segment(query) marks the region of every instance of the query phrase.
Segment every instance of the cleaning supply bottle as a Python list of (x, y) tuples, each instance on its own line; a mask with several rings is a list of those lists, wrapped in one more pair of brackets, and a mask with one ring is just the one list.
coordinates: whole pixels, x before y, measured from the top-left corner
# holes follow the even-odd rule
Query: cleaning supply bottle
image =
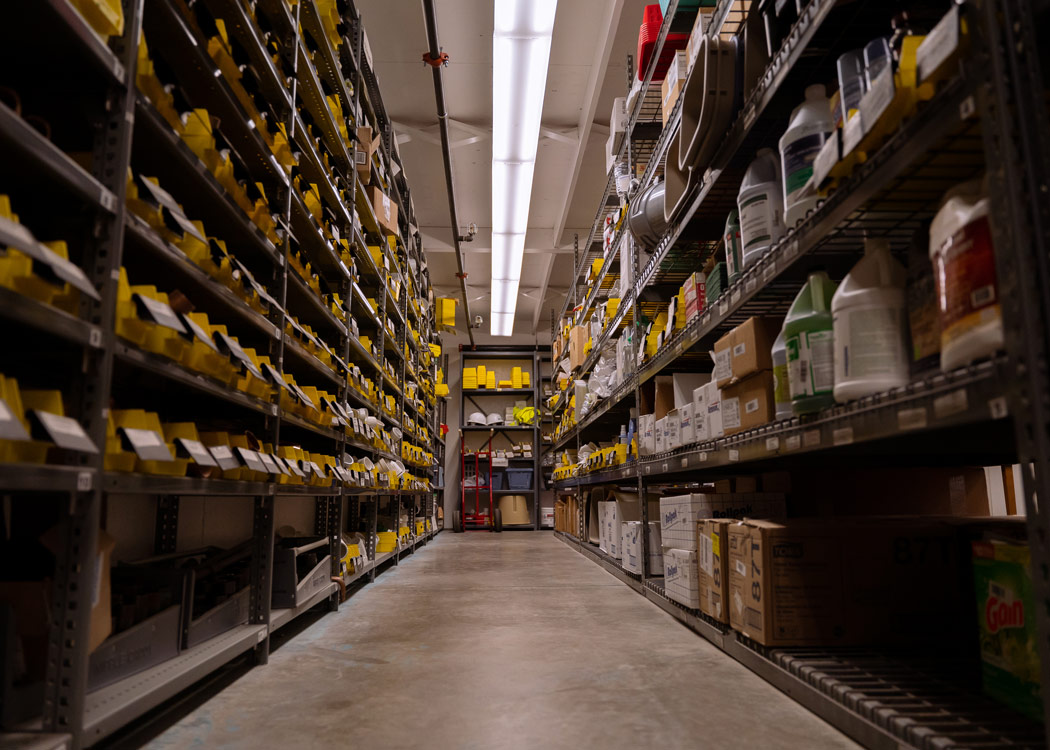
[(909, 321), (909, 335), (911, 346), (911, 368), (914, 375), (938, 368), (940, 360), (940, 337), (939, 306), (933, 269), (929, 253), (929, 220), (914, 233), (908, 252), (906, 298)]
[(737, 210), (732, 210), (727, 218), (724, 236), (728, 284), (733, 284), (742, 272), (741, 243), (741, 235), (738, 214)]
[(822, 83), (806, 87), (806, 100), (793, 111), (788, 128), (779, 142), (782, 165), (785, 225), (789, 230), (812, 209), (816, 208), (820, 196), (803, 197), (802, 189), (813, 174), (813, 162), (825, 141), (834, 132), (834, 120)]
[(933, 265), (940, 311), (941, 351), (941, 370), (947, 371), (992, 354), (1004, 345), (1001, 307), (998, 295), (994, 251), (988, 217), (989, 201), (979, 179), (957, 185), (947, 192), (930, 228), (929, 254)]
[(800, 415), (818, 411), (833, 404), (834, 362), (833, 320), (830, 308), (836, 285), (823, 270), (809, 273), (807, 281), (794, 300), (785, 319), (784, 332), (786, 341), (788, 378), (793, 412)]
[(909, 360), (907, 352), (905, 283), (907, 271), (890, 254), (889, 242), (884, 238), (866, 238), (864, 255), (840, 284), (832, 300), (834, 343), (834, 400), (840, 403), (905, 385), (909, 382)]
[(859, 49), (844, 53), (837, 59), (837, 67), (840, 97), (840, 116), (843, 123), (847, 122), (850, 116), (850, 112), (857, 109), (866, 89), (864, 73), (863, 51)]
[(742, 260), (743, 269), (753, 264), (777, 241), (784, 235), (783, 202), (778, 159), (772, 149), (764, 148), (759, 150), (745, 173), (737, 199), (739, 215)]
[(793, 414), (788, 374), (786, 338), (783, 326), (773, 344), (771, 355), (773, 367), (775, 416), (776, 420), (790, 418)]

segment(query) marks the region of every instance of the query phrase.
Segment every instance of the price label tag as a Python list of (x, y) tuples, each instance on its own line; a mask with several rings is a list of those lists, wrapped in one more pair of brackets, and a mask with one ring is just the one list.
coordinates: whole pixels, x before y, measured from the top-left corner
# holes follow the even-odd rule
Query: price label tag
[(740, 456), (739, 455), (739, 450), (735, 449), (728, 449), (728, 461), (733, 462), (739, 461)]
[(1005, 397), (998, 397), (989, 401), (989, 409), (992, 419), (1001, 419), (1008, 416), (1008, 409), (1007, 402)]
[(209, 446), (208, 449), (219, 467), (225, 471), (236, 469), (240, 467), (240, 462), (229, 447), (224, 445)]
[(933, 405), (934, 414), (936, 418), (941, 419), (948, 417), (966, 410), (968, 406), (968, 400), (965, 387), (938, 397), (934, 400)]
[(853, 443), (854, 438), (853, 433), (853, 428), (850, 426), (834, 429), (832, 436), (833, 438), (833, 445), (838, 446), (847, 445)]
[(699, 462), (707, 462), (708, 460), (708, 453), (703, 451), (698, 454), (698, 458)]
[(777, 272), (775, 260), (770, 259), (763, 270), (762, 277), (764, 283), (768, 283), (774, 279)]
[(267, 473), (274, 475), (280, 474), (281, 472), (276, 463), (275, 463), (270, 455), (261, 452), (257, 455), (264, 466)]
[(39, 440), (48, 440), (61, 448), (89, 453), (98, 453), (98, 449), (90, 439), (80, 424), (75, 419), (35, 409), (27, 411), (32, 436)]
[(268, 473), (267, 468), (260, 458), (258, 453), (252, 450), (240, 447), (235, 447), (234, 452), (244, 466), (247, 466), (249, 469), (263, 473)]
[(171, 462), (173, 458), (161, 435), (154, 431), (145, 429), (121, 428), (119, 431), (126, 445), (132, 449), (139, 459)]
[(811, 430), (808, 430), (803, 433), (802, 439), (804, 447), (812, 447), (819, 446), (821, 442), (821, 434), (819, 429), (815, 429)]
[(242, 368), (262, 380), (264, 377), (251, 359), (244, 351), (236, 340), (224, 333), (217, 331), (215, 334), (216, 338), (216, 342), (221, 350), (240, 364)]
[(290, 476), (291, 473), (286, 462), (281, 458), (275, 455), (270, 455), (270, 459), (271, 459), (278, 469), (283, 475)]
[(780, 442), (779, 437), (768, 437), (766, 440), (766, 450), (770, 452), (774, 452), (778, 450), (780, 446)]
[(683, 457), (681, 460), (681, 468), (684, 469), (688, 468), (689, 464), (689, 460), (688, 457)]
[(738, 304), (741, 298), (741, 291), (738, 285), (732, 291), (730, 295), (730, 303), (734, 306)]
[(306, 477), (306, 473), (300, 468), (298, 460), (294, 459), (285, 459), (287, 465), (290, 472), (297, 477), (304, 478)]
[(916, 408), (906, 409), (899, 410), (897, 414), (898, 422), (898, 428), (903, 431), (919, 429), (924, 429), (927, 425), (927, 411), (925, 407), (920, 407)]
[(793, 451), (799, 449), (801, 445), (801, 436), (796, 434), (786, 437), (784, 446), (786, 451)]
[(728, 314), (729, 310), (729, 303), (728, 299), (721, 301), (719, 308), (719, 316), (724, 316)]
[(786, 261), (793, 260), (798, 254), (799, 248), (798, 239), (791, 239), (786, 245), (783, 252), (783, 256)]
[(186, 329), (179, 317), (170, 306), (160, 301), (141, 294), (135, 293), (132, 298), (136, 305), (139, 315), (160, 325), (183, 334), (187, 333)]
[(751, 293), (757, 288), (758, 280), (753, 274), (746, 279), (744, 288), (746, 293)]

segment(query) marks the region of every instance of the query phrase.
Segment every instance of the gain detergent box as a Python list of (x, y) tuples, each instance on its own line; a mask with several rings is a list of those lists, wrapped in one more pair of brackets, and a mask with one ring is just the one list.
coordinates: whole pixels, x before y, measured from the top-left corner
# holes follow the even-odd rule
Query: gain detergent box
[(1036, 618), (1032, 581), (1030, 575), (1030, 556), (1027, 544), (1003, 540), (973, 541), (973, 562), (982, 665), (982, 682), (985, 693), (1036, 720), (1043, 720)]

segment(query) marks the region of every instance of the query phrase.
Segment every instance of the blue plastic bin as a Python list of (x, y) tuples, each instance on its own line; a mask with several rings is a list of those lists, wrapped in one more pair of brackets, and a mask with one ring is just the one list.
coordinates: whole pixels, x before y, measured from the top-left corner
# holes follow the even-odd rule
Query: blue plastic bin
[(526, 490), (531, 489), (533, 468), (509, 468), (505, 470), (508, 488), (509, 490)]

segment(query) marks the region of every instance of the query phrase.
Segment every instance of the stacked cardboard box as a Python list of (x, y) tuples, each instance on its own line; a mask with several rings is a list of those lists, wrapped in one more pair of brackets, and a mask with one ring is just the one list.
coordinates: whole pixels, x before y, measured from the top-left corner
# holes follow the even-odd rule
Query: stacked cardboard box
[(697, 493), (660, 498), (661, 533), (664, 547), (697, 551), (697, 521), (708, 518), (783, 518), (786, 514), (786, 498), (782, 492), (735, 491), (731, 492)]
[(727, 595), (729, 590), (728, 545), (728, 528), (734, 522), (729, 519), (705, 519), (697, 522), (700, 609), (705, 614), (723, 623), (730, 623)]
[(722, 425), (726, 436), (768, 423), (775, 418), (771, 352), (773, 343), (780, 330), (780, 321), (766, 318), (752, 317), (717, 341), (714, 348), (715, 359), (714, 380), (722, 391), (721, 400)]
[(668, 69), (665, 77), (661, 85), (661, 104), (662, 123), (666, 127), (672, 111), (685, 84), (687, 69), (687, 59), (685, 50), (678, 50)]
[[(637, 574), (642, 574), (641, 564), (642, 552), (642, 521), (624, 521), (622, 525), (622, 566), (625, 570)], [(648, 566), (650, 575), (660, 575), (663, 571), (663, 557), (661, 541), (660, 525), (658, 521), (649, 521), (649, 559)]]
[(697, 558), (696, 550), (669, 549), (665, 548), (663, 552), (665, 594), (669, 598), (687, 607), (698, 609), (700, 605)]

